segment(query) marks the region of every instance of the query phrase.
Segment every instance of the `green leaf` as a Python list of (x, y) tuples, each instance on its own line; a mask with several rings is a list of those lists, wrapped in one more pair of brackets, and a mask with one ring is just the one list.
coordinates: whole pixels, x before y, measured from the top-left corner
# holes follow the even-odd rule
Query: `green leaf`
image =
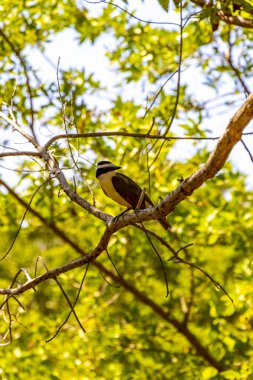
[(159, 3), (163, 9), (167, 12), (168, 12), (169, 4), (169, 0), (158, 0)]

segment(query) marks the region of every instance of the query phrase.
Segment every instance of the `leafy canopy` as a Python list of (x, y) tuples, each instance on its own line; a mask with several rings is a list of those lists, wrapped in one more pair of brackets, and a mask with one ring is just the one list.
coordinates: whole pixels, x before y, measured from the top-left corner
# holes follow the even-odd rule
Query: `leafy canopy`
[[(169, 141), (121, 136), (90, 137), (56, 140), (51, 147), (72, 187), (84, 198), (106, 212), (115, 216), (123, 210), (103, 194), (96, 181), (94, 163), (103, 157), (122, 165), (125, 172), (147, 190), (156, 204), (179, 184), (180, 180), (189, 176), (205, 162), (216, 141), (204, 139), (220, 135), (229, 119), (252, 86), (252, 29), (225, 21), (230, 17), (235, 20), (252, 20), (252, 1), (218, 1), (209, 6), (206, 1), (157, 1), (158, 6), (165, 22), (159, 25), (142, 21), (142, 2), (125, 1), (122, 7), (111, 3), (90, 4), (71, 0), (18, 1), (6, 0), (1, 5), (1, 43), (0, 108), (6, 114), (10, 105), (18, 122), (26, 130), (32, 132), (43, 143), (53, 136), (63, 133), (121, 132), (161, 134), (168, 130)], [(190, 243), (195, 244), (179, 253), (180, 257), (204, 270), (224, 287), (236, 305), (202, 273), (188, 265), (171, 261), (171, 252), (156, 240), (152, 240), (166, 270), (170, 292), (167, 298), (164, 276), (160, 261), (145, 234), (131, 226), (121, 230), (112, 237), (108, 249), (109, 256), (104, 252), (97, 260), (112, 272), (116, 270), (143, 295), (152, 299), (169, 316), (167, 321), (140, 296), (101, 274), (90, 264), (75, 311), (87, 332), (81, 330), (72, 314), (62, 331), (50, 343), (46, 343), (66, 317), (70, 309), (59, 287), (51, 280), (24, 294), (10, 301), (13, 316), (12, 343), (1, 348), (0, 369), (3, 379), (36, 379), (173, 379), (250, 379), (253, 373), (252, 356), (252, 265), (253, 193), (246, 184), (246, 178), (232, 162), (228, 162), (214, 180), (209, 181), (178, 206), (168, 218), (173, 230), (167, 236), (155, 221), (144, 224), (165, 238), (176, 252)], [(8, 288), (18, 270), (25, 267), (32, 277), (38, 255), (37, 275), (44, 273), (43, 259), (50, 270), (79, 257), (79, 253), (53, 229), (54, 225), (87, 253), (96, 245), (104, 229), (104, 223), (69, 200), (53, 178), (36, 193), (31, 205), (43, 219), (28, 211), (12, 250), (1, 264), (1, 288)], [(20, 199), (28, 203), (34, 193), (47, 177), (45, 166), (36, 158), (9, 157), (1, 162), (1, 180), (15, 190), (13, 195), (1, 185), (1, 257), (6, 252), (15, 236), (25, 211)], [(51, 62), (46, 52), (54, 38), (73, 31), (82, 52), (75, 67), (62, 68), (62, 62)], [(60, 275), (59, 280), (73, 303), (86, 268), (82, 267)], [(90, 73), (85, 64), (85, 49), (97, 49), (104, 44), (108, 45), (103, 59), (108, 71)], [(4, 151), (26, 141), (12, 133), (12, 127), (1, 120), (1, 145)], [(49, 61), (55, 77), (51, 80), (43, 74), (43, 65), (49, 69)], [(37, 68), (34, 62), (35, 51), (43, 63)], [(9, 325), (2, 320), (1, 330), (2, 338)], [(113, 79), (108, 86), (106, 78), (112, 71)], [(26, 279), (23, 273), (16, 282), (24, 283)], [(192, 137), (192, 140), (179, 140), (179, 136)], [(218, 362), (225, 369), (220, 374)], [(216, 361), (208, 360), (206, 352)]]

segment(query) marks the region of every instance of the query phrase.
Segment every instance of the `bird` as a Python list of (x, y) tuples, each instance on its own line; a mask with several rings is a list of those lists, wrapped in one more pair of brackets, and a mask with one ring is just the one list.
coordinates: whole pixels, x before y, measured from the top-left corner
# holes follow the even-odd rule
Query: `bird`
[[(135, 210), (139, 205), (138, 209), (144, 209), (150, 206), (155, 206), (151, 200), (145, 192), (144, 197), (141, 204), (138, 205), (140, 198), (143, 193), (141, 187), (129, 177), (124, 174), (115, 171), (121, 169), (121, 166), (117, 166), (109, 161), (104, 160), (97, 162), (96, 177), (99, 181), (102, 189), (105, 195), (113, 200), (117, 203), (128, 208), (125, 212), (131, 209)], [(165, 230), (172, 228), (165, 218), (160, 217), (158, 221)], [(123, 213), (118, 216), (119, 218)]]

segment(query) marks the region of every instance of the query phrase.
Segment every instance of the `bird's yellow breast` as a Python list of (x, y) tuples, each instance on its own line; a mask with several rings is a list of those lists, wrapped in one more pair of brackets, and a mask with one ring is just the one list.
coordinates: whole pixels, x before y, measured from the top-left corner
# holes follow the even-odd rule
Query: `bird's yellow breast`
[(126, 207), (131, 207), (131, 205), (122, 197), (120, 195), (115, 189), (112, 182), (112, 178), (115, 174), (116, 175), (114, 171), (112, 171), (100, 175), (98, 179), (99, 179), (100, 183), (101, 186), (106, 195), (119, 204)]

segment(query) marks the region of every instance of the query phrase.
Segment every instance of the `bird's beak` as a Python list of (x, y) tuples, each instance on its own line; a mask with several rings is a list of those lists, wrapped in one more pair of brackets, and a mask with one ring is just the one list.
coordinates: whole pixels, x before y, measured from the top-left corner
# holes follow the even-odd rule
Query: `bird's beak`
[(116, 170), (121, 169), (121, 167), (119, 166), (114, 166), (113, 169)]

